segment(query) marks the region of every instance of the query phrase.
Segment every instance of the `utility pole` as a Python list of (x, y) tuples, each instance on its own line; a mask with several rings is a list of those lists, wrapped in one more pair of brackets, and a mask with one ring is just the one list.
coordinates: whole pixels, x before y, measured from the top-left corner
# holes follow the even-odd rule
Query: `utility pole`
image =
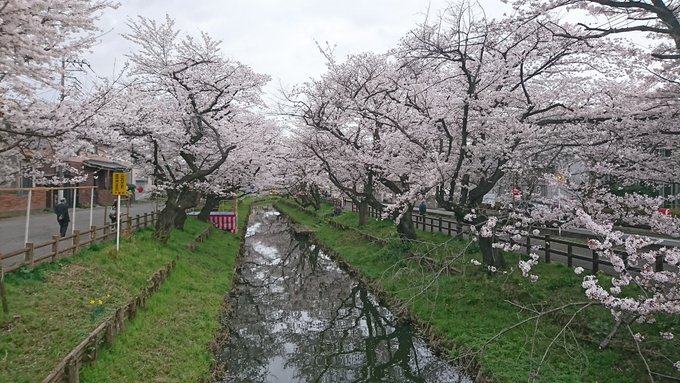
[[(62, 58), (61, 62), (61, 66), (62, 72), (61, 70), (60, 83), (61, 86), (60, 91), (60, 102), (63, 102), (65, 98), (65, 70), (66, 62), (65, 58)], [(57, 199), (57, 203), (61, 201), (64, 197), (64, 189), (59, 189), (57, 193), (58, 195)], [(60, 182), (63, 177), (63, 169), (61, 165), (58, 168), (57, 172)]]

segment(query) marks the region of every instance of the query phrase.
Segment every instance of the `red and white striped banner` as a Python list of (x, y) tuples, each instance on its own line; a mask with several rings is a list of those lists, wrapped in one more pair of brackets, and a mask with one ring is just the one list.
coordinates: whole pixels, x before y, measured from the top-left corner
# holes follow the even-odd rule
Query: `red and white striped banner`
[[(210, 220), (213, 225), (217, 228), (225, 231), (229, 231), (235, 234), (237, 233), (238, 226), (238, 222), (237, 217), (235, 213), (229, 212), (210, 212)], [(191, 212), (187, 215), (195, 216), (199, 214), (196, 212)]]

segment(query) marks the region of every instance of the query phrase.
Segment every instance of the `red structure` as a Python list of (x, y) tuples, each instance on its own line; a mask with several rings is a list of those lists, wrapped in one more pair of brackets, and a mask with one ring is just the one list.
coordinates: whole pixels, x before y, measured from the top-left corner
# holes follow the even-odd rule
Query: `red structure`
[(659, 214), (670, 216), (672, 216), (672, 212), (671, 209), (667, 208), (659, 208), (658, 210)]
[[(231, 212), (210, 212), (210, 220), (213, 225), (217, 228), (225, 231), (229, 231), (235, 234), (237, 233), (238, 226), (237, 217), (235, 213)], [(190, 216), (197, 216), (199, 212), (191, 212), (187, 214)]]

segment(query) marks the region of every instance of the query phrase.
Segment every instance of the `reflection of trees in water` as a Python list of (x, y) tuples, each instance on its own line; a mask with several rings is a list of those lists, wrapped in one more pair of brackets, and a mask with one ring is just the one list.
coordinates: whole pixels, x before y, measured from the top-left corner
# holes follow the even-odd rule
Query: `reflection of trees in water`
[[(420, 373), (414, 374), (411, 370), (411, 360), (415, 353), (410, 326), (395, 325), (386, 310), (378, 306), (363, 287), (355, 285), (347, 297), (334, 307), (329, 303), (323, 312), (334, 313), (321, 331), (304, 334), (291, 334), (291, 342), (297, 344), (297, 349), (289, 357), (289, 363), (298, 369), (298, 377), (301, 381), (318, 382), (357, 382), (376, 381), (425, 382)], [(418, 370), (417, 360), (413, 360), (414, 364)]]
[[(286, 229), (288, 225), (287, 221), (270, 219), (263, 230), (247, 240), (248, 251), (236, 292), (234, 316), (231, 321), (230, 340), (223, 354), (229, 373), (238, 377), (227, 381), (259, 382), (274, 381), (331, 382), (400, 381), (423, 382), (437, 374), (443, 363), (429, 363), (435, 360), (427, 356), (423, 362), (417, 359), (424, 354), (414, 343), (410, 327), (394, 324), (394, 318), (365, 289), (354, 282), (315, 246), (305, 241), (296, 241)], [(262, 248), (278, 250), (278, 255), (274, 260), (271, 254), (261, 254), (254, 250), (258, 245)], [(257, 221), (267, 220), (262, 214), (253, 216)]]

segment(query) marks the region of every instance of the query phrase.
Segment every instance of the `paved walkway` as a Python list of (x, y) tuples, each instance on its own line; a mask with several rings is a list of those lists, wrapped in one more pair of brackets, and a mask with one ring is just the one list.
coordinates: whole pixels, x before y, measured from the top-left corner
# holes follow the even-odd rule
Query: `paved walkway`
[[(26, 220), (25, 216), (12, 217), (0, 219), (0, 252), (5, 254), (24, 247), (24, 241)], [(49, 241), (53, 235), (59, 235), (59, 226), (57, 222), (55, 214), (50, 212), (43, 212), (37, 213), (33, 212), (30, 217), (28, 242), (32, 242), (36, 244), (43, 243)], [(75, 230), (85, 231), (89, 230), (90, 220), (90, 208), (77, 208), (75, 216)], [(154, 202), (146, 201), (139, 201), (134, 203), (130, 207), (130, 215), (133, 217), (138, 214), (155, 211), (156, 206)], [(93, 209), (93, 220), (92, 225), (101, 227), (106, 223), (110, 222), (108, 218), (105, 214), (105, 207), (98, 206)], [(68, 209), (71, 216), (71, 223), (68, 228), (67, 235), (70, 235), (73, 227), (73, 216), (72, 209)], [(123, 205), (121, 208), (121, 214), (126, 214), (126, 209)]]

